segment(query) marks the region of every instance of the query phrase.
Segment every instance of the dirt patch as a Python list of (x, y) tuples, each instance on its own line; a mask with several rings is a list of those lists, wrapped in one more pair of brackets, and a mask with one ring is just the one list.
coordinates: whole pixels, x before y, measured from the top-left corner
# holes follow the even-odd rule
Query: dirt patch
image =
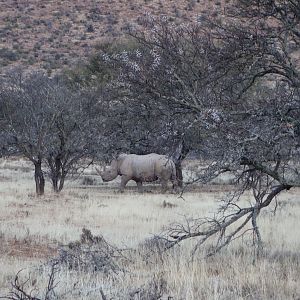
[(8, 204), (7, 207), (12, 207), (16, 208), (21, 209), (31, 208), (35, 206), (36, 205), (25, 203), (27, 202), (23, 203), (12, 202)]
[(45, 244), (39, 244), (32, 241), (22, 240), (5, 240), (2, 238), (0, 238), (0, 254), (5, 256), (30, 258), (41, 259), (47, 259), (56, 256), (58, 252), (56, 247)]

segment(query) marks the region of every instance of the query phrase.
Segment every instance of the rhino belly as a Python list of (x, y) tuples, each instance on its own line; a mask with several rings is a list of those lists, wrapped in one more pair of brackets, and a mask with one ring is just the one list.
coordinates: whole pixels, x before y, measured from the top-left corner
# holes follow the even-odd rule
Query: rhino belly
[(158, 180), (158, 177), (156, 176), (147, 176), (149, 177), (144, 177), (143, 180), (145, 182), (152, 182)]
[(158, 180), (158, 177), (156, 175), (152, 174), (142, 173), (138, 173), (140, 174), (135, 174), (135, 177), (134, 175), (133, 180), (137, 181), (148, 182), (152, 182)]
[(135, 178), (140, 181), (145, 182), (152, 182), (157, 180), (158, 179), (157, 174), (155, 170), (155, 163), (151, 160), (145, 160), (141, 158), (138, 159), (132, 162), (131, 167), (133, 178)]

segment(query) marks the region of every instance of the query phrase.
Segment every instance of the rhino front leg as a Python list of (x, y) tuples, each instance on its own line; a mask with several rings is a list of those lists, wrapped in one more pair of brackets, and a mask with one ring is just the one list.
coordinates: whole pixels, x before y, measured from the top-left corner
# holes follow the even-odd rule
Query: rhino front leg
[(122, 175), (121, 178), (120, 192), (124, 192), (125, 187), (128, 182), (130, 179), (128, 176)]
[(165, 193), (167, 191), (168, 187), (168, 182), (165, 180), (161, 180), (162, 189), (162, 193)]

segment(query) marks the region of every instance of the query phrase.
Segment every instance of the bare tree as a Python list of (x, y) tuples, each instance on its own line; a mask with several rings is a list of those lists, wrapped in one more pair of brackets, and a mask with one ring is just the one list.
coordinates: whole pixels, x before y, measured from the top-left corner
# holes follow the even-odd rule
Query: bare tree
[[(189, 144), (189, 149), (204, 153), (211, 163), (199, 176), (198, 180), (205, 182), (223, 172), (230, 171), (236, 172), (239, 191), (225, 201), (216, 218), (189, 221), (186, 226), (178, 224), (170, 230), (169, 235), (175, 244), (187, 238), (201, 237), (199, 244), (219, 233), (219, 238), (214, 250), (218, 250), (245, 232), (249, 223), (257, 240), (261, 246), (261, 239), (256, 220), (261, 210), (270, 205), (280, 192), (300, 185), (299, 168), (299, 78), (300, 72), (297, 48), (300, 40), (299, 27), (299, 3), (294, 1), (238, 1), (236, 10), (224, 20), (219, 20), (205, 16), (197, 23), (177, 26), (162, 18), (145, 17), (145, 31), (131, 33), (140, 44), (139, 49), (106, 56), (106, 62), (121, 69), (120, 76), (114, 84), (126, 95), (127, 105), (147, 106), (155, 110), (159, 107), (158, 119), (169, 113), (172, 128), (181, 128), (181, 134)], [(245, 191), (250, 189), (253, 193), (253, 204), (249, 207), (240, 207), (237, 202)], [(242, 225), (236, 225), (238, 220), (242, 220)]]
[(26, 74), (22, 72), (14, 72), (3, 80), (0, 97), (3, 114), (3, 139), (12, 153), (20, 153), (34, 163), (35, 170), (36, 194), (44, 195), (45, 180), (42, 165), (45, 161), (46, 171), (51, 180), (54, 191), (58, 192), (62, 190), (67, 175), (76, 173), (77, 169), (87, 165), (86, 158), (92, 159), (99, 141), (100, 134), (101, 120), (100, 98), (101, 92), (93, 90), (89, 92), (81, 89), (70, 89), (61, 78), (49, 78), (43, 74), (39, 73)]
[[(101, 126), (105, 124), (105, 130), (101, 130), (101, 147), (99, 147), (98, 156), (107, 160), (121, 152), (125, 152), (143, 154), (154, 152), (161, 154), (167, 154), (173, 158), (176, 163), (179, 176), (180, 177), (182, 173), (181, 166), (181, 161), (188, 153), (191, 140), (188, 136), (184, 134), (185, 129), (182, 125), (182, 118), (177, 111), (173, 113), (153, 97), (147, 97), (142, 93), (139, 99), (128, 90), (120, 88), (116, 80), (119, 70), (107, 63), (107, 59), (115, 56), (118, 52), (125, 53), (130, 50), (133, 51), (137, 50), (138, 45), (135, 40), (129, 39), (127, 41), (120, 44), (103, 45), (98, 52), (87, 64), (66, 73), (70, 86), (93, 89), (95, 87), (105, 87), (105, 92), (106, 96), (102, 99), (102, 120), (98, 122)], [(182, 183), (182, 178), (178, 178), (179, 183)]]
[(54, 123), (51, 138), (47, 145), (45, 158), (54, 191), (59, 192), (63, 189), (65, 180), (67, 175), (77, 174), (78, 170), (86, 167), (92, 162), (96, 152), (99, 152), (101, 148), (99, 143), (101, 132), (100, 127), (103, 121), (101, 117), (101, 102), (99, 99), (98, 92), (81, 90), (69, 92), (69, 97), (64, 101), (57, 103), (58, 107), (56, 108), (59, 113)]
[(52, 109), (50, 102), (56, 97), (60, 97), (57, 92), (57, 85), (48, 79), (43, 74), (35, 73), (30, 75), (26, 75), (22, 72), (17, 72), (4, 79), (1, 85), (1, 101), (5, 122), (5, 126), (4, 131), (9, 144), (20, 152), (33, 163), (35, 168), (35, 172), (34, 176), (36, 185), (36, 193), (43, 196), (45, 183), (44, 174), (42, 168), (42, 162), (45, 152), (45, 144), (50, 139), (51, 133), (51, 129), (57, 117), (57, 112)]

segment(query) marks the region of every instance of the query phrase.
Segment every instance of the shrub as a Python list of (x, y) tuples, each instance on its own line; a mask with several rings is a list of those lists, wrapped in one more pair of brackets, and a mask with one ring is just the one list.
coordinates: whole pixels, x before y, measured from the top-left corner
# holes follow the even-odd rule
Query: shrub
[(1, 48), (0, 51), (0, 58), (2, 58), (9, 61), (16, 61), (20, 58), (19, 57), (18, 53), (10, 49), (6, 48)]
[(67, 266), (71, 270), (79, 270), (89, 272), (102, 272), (106, 274), (114, 273), (115, 274), (124, 271), (121, 265), (123, 261), (128, 259), (123, 255), (122, 250), (121, 250), (109, 244), (102, 235), (96, 236), (92, 235), (91, 231), (87, 229), (83, 228), (81, 233), (80, 240), (73, 242), (69, 243), (67, 246), (63, 246), (60, 250), (59, 256), (56, 261), (60, 264)]
[(95, 179), (91, 177), (85, 176), (84, 178), (83, 176), (82, 183), (80, 184), (85, 185), (95, 185), (96, 181)]

